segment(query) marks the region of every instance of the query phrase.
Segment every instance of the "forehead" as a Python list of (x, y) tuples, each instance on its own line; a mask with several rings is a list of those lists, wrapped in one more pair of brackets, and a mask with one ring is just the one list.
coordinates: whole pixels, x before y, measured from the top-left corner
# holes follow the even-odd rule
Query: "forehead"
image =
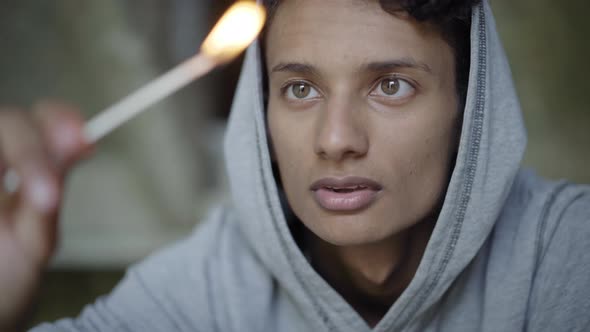
[(385, 61), (394, 58), (411, 58), (424, 62), (436, 61), (436, 57), (446, 45), (437, 31), (430, 25), (418, 23), (404, 15), (393, 15), (384, 11), (376, 0), (283, 0), (275, 13), (267, 34), (266, 45), (267, 61), (278, 62), (289, 60), (320, 63), (327, 62), (334, 64), (339, 61), (346, 62), (349, 66), (352, 62)]

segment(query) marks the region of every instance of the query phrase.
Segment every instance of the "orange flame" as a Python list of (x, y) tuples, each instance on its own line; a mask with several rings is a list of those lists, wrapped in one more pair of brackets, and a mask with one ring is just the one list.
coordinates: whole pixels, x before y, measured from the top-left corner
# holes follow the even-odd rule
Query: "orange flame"
[(228, 9), (209, 34), (201, 47), (201, 51), (206, 55), (221, 63), (229, 61), (243, 51), (258, 35), (263, 28), (266, 17), (265, 9), (260, 5), (251, 1), (239, 1)]

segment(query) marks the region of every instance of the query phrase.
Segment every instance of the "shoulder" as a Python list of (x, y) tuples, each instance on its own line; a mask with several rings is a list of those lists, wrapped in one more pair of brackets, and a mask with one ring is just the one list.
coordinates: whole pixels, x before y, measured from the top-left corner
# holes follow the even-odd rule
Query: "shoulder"
[(110, 294), (85, 307), (80, 316), (74, 319), (65, 319), (52, 324), (44, 324), (34, 331), (49, 331), (66, 330), (71, 331), (135, 330), (166, 331), (193, 330), (198, 327), (204, 330), (218, 330), (223, 329), (220, 309), (224, 303), (230, 303), (223, 295), (228, 291), (224, 284), (231, 282), (235, 283), (237, 277), (228, 267), (234, 266), (237, 258), (245, 260), (241, 264), (254, 261), (232, 217), (232, 210), (225, 208), (218, 208), (211, 213), (209, 217), (199, 224), (189, 236), (153, 254), (128, 269), (126, 275)]
[(536, 247), (538, 264), (561, 253), (583, 250), (590, 246), (590, 185), (576, 184), (565, 181), (549, 181), (541, 178), (531, 172), (523, 171), (518, 176), (513, 187), (507, 203), (507, 210), (512, 211), (512, 217), (520, 219), (520, 223), (528, 223), (531, 227), (525, 229), (536, 232)]
[(512, 187), (505, 206), (504, 213), (529, 224), (538, 229), (538, 247), (543, 252), (556, 230), (565, 231), (580, 227), (586, 229), (590, 226), (589, 222), (590, 216), (590, 185), (575, 184), (565, 181), (554, 181), (546, 180), (527, 170), (523, 170), (518, 174)]
[(199, 296), (219, 296), (212, 293), (221, 283), (225, 287), (229, 287), (233, 283), (242, 283), (241, 279), (250, 279), (257, 271), (264, 270), (258, 274), (267, 273), (240, 229), (234, 209), (229, 208), (216, 208), (208, 218), (196, 227), (190, 236), (156, 253), (128, 270), (128, 274), (134, 274), (149, 290), (156, 290), (164, 296), (168, 295), (173, 302), (183, 298), (187, 294), (185, 286), (190, 286), (193, 293), (200, 292)]
[[(581, 273), (585, 273), (583, 279), (587, 281), (586, 285), (590, 286), (590, 238), (590, 186), (586, 185), (567, 184), (561, 187), (559, 192), (555, 194), (545, 207), (545, 216), (542, 240), (540, 247), (539, 264), (544, 267), (548, 275), (552, 270), (561, 275), (568, 271), (574, 273), (569, 275), (568, 279), (575, 278)], [(590, 288), (588, 294), (590, 299)]]
[[(590, 186), (565, 182), (559, 182), (554, 185), (541, 208), (540, 231), (539, 254), (540, 263), (545, 260), (551, 260), (561, 254), (580, 252), (590, 252)], [(577, 259), (584, 259), (590, 265), (590, 255), (586, 255)]]
[(581, 230), (590, 227), (590, 185), (568, 184), (563, 186), (559, 192), (555, 194), (553, 201), (549, 207), (548, 205), (548, 219), (554, 223), (553, 232), (562, 225), (566, 227), (574, 227)]
[(225, 208), (219, 207), (212, 210), (208, 216), (194, 228), (190, 235), (168, 246), (157, 251), (142, 261), (132, 266), (128, 271), (136, 271), (142, 274), (157, 275), (161, 273), (166, 273), (162, 267), (176, 268), (185, 270), (198, 269), (202, 268), (210, 258), (219, 254), (219, 246), (225, 239), (240, 236), (234, 229), (231, 218), (232, 211)]
[[(214, 211), (209, 218), (197, 227), (189, 237), (161, 251), (130, 269), (128, 275), (148, 293), (160, 312), (166, 313), (169, 321), (175, 324), (171, 330), (191, 330), (197, 327), (207, 330), (238, 330), (244, 327), (260, 330), (260, 313), (265, 311), (270, 303), (273, 290), (272, 276), (259, 259), (241, 231), (235, 210), (229, 208), (221, 208)], [(252, 308), (252, 303), (256, 303), (257, 310)]]
[(590, 294), (590, 235), (590, 186), (559, 182), (551, 185), (540, 206), (539, 217), (536, 265), (529, 303), (529, 329), (534, 330), (561, 330), (582, 331), (590, 326)]
[[(167, 307), (176, 307), (180, 310), (193, 307), (195, 309), (200, 306), (199, 311), (203, 311), (203, 306), (206, 298), (211, 297), (219, 298), (215, 291), (220, 283), (226, 282), (225, 275), (231, 275), (235, 278), (235, 271), (230, 271), (238, 265), (251, 265), (256, 264), (257, 260), (241, 232), (235, 219), (233, 210), (228, 208), (216, 208), (205, 220), (195, 227), (194, 231), (187, 237), (157, 252), (129, 269), (127, 274), (142, 284), (146, 291), (152, 292), (155, 298)], [(201, 299), (203, 303), (197, 303), (196, 299)]]

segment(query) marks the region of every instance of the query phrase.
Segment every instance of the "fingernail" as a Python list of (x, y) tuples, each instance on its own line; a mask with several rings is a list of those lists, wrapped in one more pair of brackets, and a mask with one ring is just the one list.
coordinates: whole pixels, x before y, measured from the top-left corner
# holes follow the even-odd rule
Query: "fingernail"
[(12, 194), (18, 191), (20, 184), (20, 178), (14, 169), (9, 169), (4, 175), (2, 178), (2, 189), (7, 193)]
[(39, 211), (43, 212), (47, 212), (51, 211), (54, 207), (56, 194), (53, 186), (45, 179), (41, 178), (37, 178), (32, 182), (29, 193), (29, 198), (31, 202)]
[(65, 127), (55, 133), (55, 144), (57, 145), (59, 153), (57, 157), (58, 164), (62, 164), (72, 157), (71, 154), (75, 153), (78, 148), (80, 139), (75, 131), (71, 128)]

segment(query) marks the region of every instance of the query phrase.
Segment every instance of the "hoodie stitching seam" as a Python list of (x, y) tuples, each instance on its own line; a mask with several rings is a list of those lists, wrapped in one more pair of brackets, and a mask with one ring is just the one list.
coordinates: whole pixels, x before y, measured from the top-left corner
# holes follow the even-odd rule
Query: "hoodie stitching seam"
[[(541, 262), (545, 254), (546, 244), (543, 239), (545, 235), (551, 207), (555, 204), (559, 194), (565, 190), (570, 183), (564, 182), (557, 186), (550, 192), (549, 196), (546, 201), (539, 216), (540, 222), (539, 229), (536, 237), (535, 246), (537, 249), (535, 260), (536, 260), (536, 268)], [(563, 209), (562, 213), (566, 210), (569, 205), (578, 197), (576, 196), (570, 203)], [(534, 275), (537, 271), (537, 268), (534, 269)], [(550, 239), (546, 242), (549, 243)]]

